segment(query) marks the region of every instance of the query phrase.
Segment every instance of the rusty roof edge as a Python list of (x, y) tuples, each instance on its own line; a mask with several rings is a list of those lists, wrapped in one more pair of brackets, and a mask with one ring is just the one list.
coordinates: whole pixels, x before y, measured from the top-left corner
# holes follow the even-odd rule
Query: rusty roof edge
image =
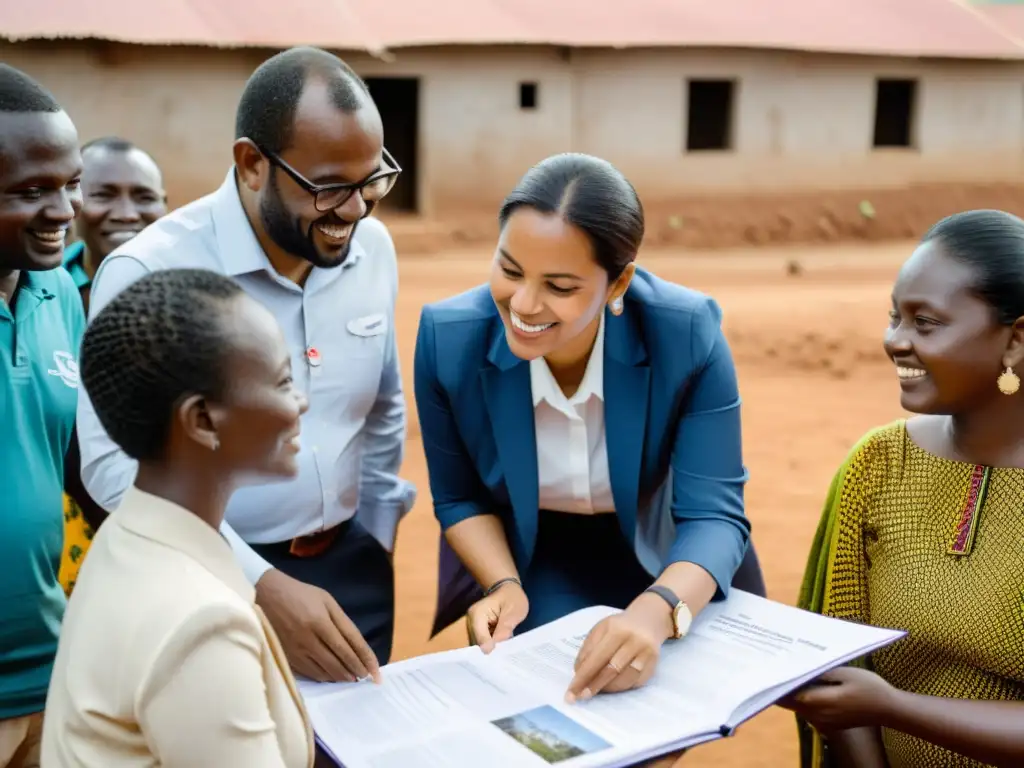
[[(495, 38), (437, 42), (428, 40), (390, 41), (387, 48), (392, 51), (413, 48), (475, 47), (496, 46), (538, 46), (568, 48), (576, 50), (597, 49), (617, 49), (625, 50), (674, 48), (700, 50), (737, 50), (793, 52), (803, 52), (819, 54), (890, 58), (938, 58), (1003, 61), (1024, 61), (1024, 46), (1014, 43), (1014, 47), (1005, 51), (941, 51), (911, 47), (899, 49), (864, 46), (837, 46), (776, 43), (754, 43), (747, 41), (730, 41), (687, 43), (683, 44), (670, 41), (650, 41), (624, 42), (620, 40), (590, 40), (585, 43), (568, 42), (555, 39), (513, 40)], [(1010, 43), (1014, 41), (1008, 36), (1004, 35)]]
[[(924, 50), (910, 47), (903, 49), (839, 46), (788, 45), (781, 43), (720, 42), (693, 44), (657, 41), (630, 42), (593, 40), (583, 44), (555, 39), (540, 38), (529, 40), (518, 40), (506, 38), (461, 40), (442, 39), (393, 40), (388, 42), (372, 41), (359, 47), (341, 46), (324, 41), (315, 44), (326, 49), (366, 53), (383, 61), (393, 60), (395, 51), (419, 48), (510, 46), (532, 46), (568, 48), (577, 50), (598, 49), (631, 50), (676, 48), (681, 49), (770, 51), (881, 58), (906, 58), (1017, 62), (1024, 61), (1024, 41), (1001, 30), (994, 24), (994, 28), (1014, 49), (1002, 52)], [(294, 45), (312, 44), (307, 41), (284, 45), (279, 41), (248, 40), (243, 42), (152, 38), (148, 40), (130, 39), (117, 35), (42, 33), (20, 35), (0, 31), (0, 39), (13, 43), (37, 41), (100, 41), (147, 47), (192, 47), (226, 50), (265, 49), (283, 50)], [(960, 0), (948, 0), (958, 4)]]
[[(16, 34), (0, 31), (0, 40), (15, 43), (38, 41), (93, 41), (117, 43), (142, 47), (187, 47), (208, 48), (218, 50), (267, 49), (281, 50), (300, 45), (311, 45), (308, 41), (282, 45), (280, 41), (271, 41), (251, 40), (242, 42), (230, 41), (214, 42), (207, 40), (162, 39), (154, 37), (148, 40), (131, 39), (121, 36), (96, 33), (87, 34), (57, 33)], [(341, 48), (324, 41), (314, 44), (325, 49), (343, 50), (365, 52), (374, 55), (387, 52), (387, 47), (382, 44), (369, 44), (357, 48), (348, 46)]]

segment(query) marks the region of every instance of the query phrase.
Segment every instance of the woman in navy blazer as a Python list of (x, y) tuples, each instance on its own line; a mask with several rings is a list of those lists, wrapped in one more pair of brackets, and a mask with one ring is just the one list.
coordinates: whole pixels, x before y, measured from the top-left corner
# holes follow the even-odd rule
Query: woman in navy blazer
[(423, 308), (415, 355), (415, 392), (436, 515), (449, 545), (482, 588), (484, 596), (469, 609), (470, 631), (486, 653), (502, 640), (585, 607), (600, 604), (625, 609), (597, 625), (582, 646), (568, 699), (640, 686), (652, 675), (663, 641), (684, 635), (690, 620), (713, 599), (724, 597), (747, 551), (750, 526), (744, 512), (743, 491), (747, 475), (741, 456), (740, 402), (732, 357), (720, 326), (720, 309), (710, 297), (658, 278), (633, 264), (644, 232), (643, 209), (632, 185), (609, 163), (583, 154), (552, 156), (530, 170), (504, 202), (499, 215), (501, 232), (488, 284)]

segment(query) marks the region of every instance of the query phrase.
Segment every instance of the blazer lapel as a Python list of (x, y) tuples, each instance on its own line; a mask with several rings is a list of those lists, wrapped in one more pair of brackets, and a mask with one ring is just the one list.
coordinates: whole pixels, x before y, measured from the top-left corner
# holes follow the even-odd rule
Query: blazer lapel
[(625, 313), (617, 317), (606, 310), (604, 390), (606, 441), (612, 492), (621, 529), (630, 543), (634, 542), (637, 520), (640, 476), (644, 449), (649, 397), (650, 370), (647, 364), (646, 348), (629, 310), (630, 305), (627, 301)]
[(488, 355), (489, 364), (481, 372), (485, 400), (492, 426), (498, 454), (513, 510), (520, 545), (517, 565), (521, 572), (527, 568), (532, 555), (537, 533), (538, 519), (538, 475), (535, 427), (529, 364), (515, 356), (508, 347), (503, 326), (498, 320)]

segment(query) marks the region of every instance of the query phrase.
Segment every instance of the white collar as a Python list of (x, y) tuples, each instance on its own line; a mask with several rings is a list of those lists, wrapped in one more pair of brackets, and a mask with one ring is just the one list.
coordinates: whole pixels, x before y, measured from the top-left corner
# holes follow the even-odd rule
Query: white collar
[(572, 398), (567, 399), (555, 379), (546, 361), (541, 357), (530, 360), (531, 387), (534, 407), (545, 400), (551, 405), (557, 408), (564, 404), (574, 406), (585, 402), (593, 396), (603, 400), (603, 370), (605, 323), (605, 313), (602, 309), (597, 334), (581, 384)]

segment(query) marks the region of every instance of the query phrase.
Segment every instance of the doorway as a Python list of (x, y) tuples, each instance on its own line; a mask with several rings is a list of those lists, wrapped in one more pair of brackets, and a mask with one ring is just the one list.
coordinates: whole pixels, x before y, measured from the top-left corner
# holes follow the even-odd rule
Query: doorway
[(394, 188), (380, 204), (383, 211), (418, 212), (418, 170), (419, 78), (372, 77), (364, 79), (382, 118), (386, 146), (403, 170)]

